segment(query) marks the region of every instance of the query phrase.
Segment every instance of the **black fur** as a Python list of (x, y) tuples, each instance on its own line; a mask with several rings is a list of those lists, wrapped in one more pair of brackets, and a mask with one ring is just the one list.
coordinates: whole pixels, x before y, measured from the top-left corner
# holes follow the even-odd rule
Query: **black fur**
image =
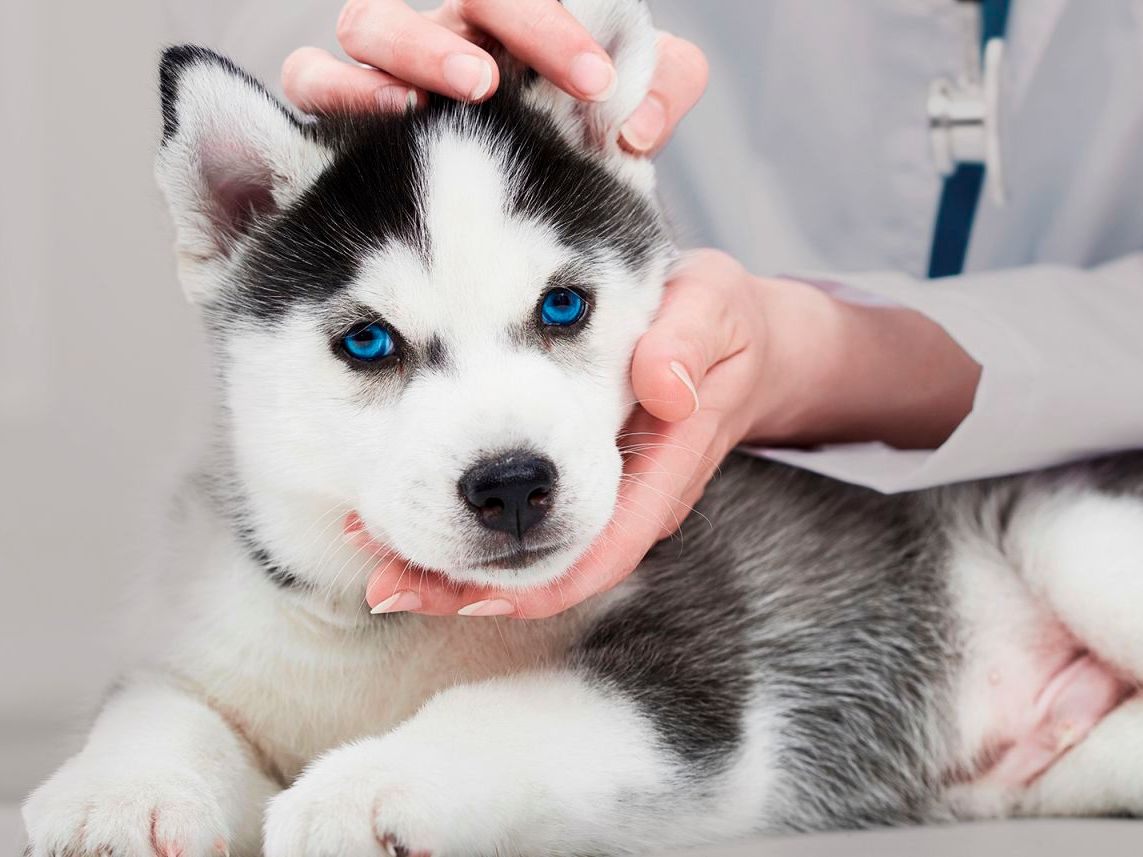
[(463, 105), (436, 97), (419, 113), (393, 116), (330, 117), (315, 127), (317, 138), (339, 152), (336, 162), (292, 208), (256, 233), (242, 273), (238, 307), (263, 319), (275, 318), (298, 300), (322, 301), (338, 294), (352, 279), (364, 254), (395, 238), (429, 255), (429, 239), (417, 204), (424, 166), (417, 153), (417, 135), (435, 126), (456, 122), (464, 114), (466, 126), (499, 142), (508, 161), (520, 167), (520, 187), (513, 202), (517, 213), (550, 222), (565, 243), (588, 255), (600, 246), (619, 251), (632, 267), (644, 266), (652, 249), (665, 241), (655, 210), (641, 196), (563, 141), (545, 115), (524, 107), (512, 91), (502, 91), (483, 105)]
[(194, 45), (183, 45), (170, 46), (162, 52), (159, 68), (159, 88), (163, 122), (162, 139), (164, 143), (176, 135), (179, 125), (178, 112), (179, 80), (183, 72), (193, 64), (208, 63), (220, 66), (252, 87), (264, 93), (269, 100), (279, 105), (283, 113), (292, 123), (301, 128), (295, 117), (271, 95), (262, 83), (225, 57), (209, 49)]
[(238, 530), (238, 539), (254, 562), (271, 582), (282, 589), (295, 590), (306, 589), (310, 587), (296, 575), (283, 566), (276, 562), (270, 552), (258, 543), (253, 532), (247, 529)]
[[(661, 250), (667, 241), (657, 211), (647, 199), (563, 139), (547, 115), (522, 103), (522, 92), (529, 79), (525, 74), (507, 77), (496, 95), (481, 105), (462, 104), (434, 96), (420, 112), (391, 115), (327, 116), (312, 124), (300, 123), (282, 106), (299, 132), (335, 152), (334, 162), (295, 204), (285, 211), (264, 213), (246, 225), (250, 235), (235, 287), (223, 309), (269, 321), (282, 315), (296, 302), (321, 302), (338, 296), (352, 280), (364, 255), (394, 239), (416, 248), (427, 259), (431, 248), (418, 203), (425, 165), (418, 157), (418, 137), (438, 126), (463, 127), (489, 141), (519, 170), (518, 188), (512, 204), (518, 215), (540, 219), (552, 226), (565, 243), (589, 257), (600, 248), (616, 251), (636, 270), (646, 264), (653, 250)], [(179, 46), (165, 51), (160, 69), (165, 141), (178, 132), (178, 77), (190, 64), (214, 62), (264, 92), (264, 88), (226, 59), (201, 47)]]
[[(753, 694), (776, 703), (784, 722), (778, 765), (794, 810), (784, 816), (789, 829), (932, 821), (942, 772), (933, 770), (920, 724), (941, 720), (952, 633), (941, 567), (946, 538), (922, 509), (904, 497), (889, 497), (772, 463), (731, 456), (676, 540), (659, 543), (636, 572), (637, 590), (601, 620), (580, 645), (578, 657), (583, 667), (637, 701), (654, 722), (667, 745), (701, 772), (718, 773), (734, 757), (743, 740), (743, 720)], [(759, 494), (784, 498), (778, 509), (757, 504)], [(836, 523), (828, 539), (820, 525), (824, 515)], [(804, 509), (803, 523), (791, 525), (791, 509)], [(868, 527), (874, 518), (886, 526)]]

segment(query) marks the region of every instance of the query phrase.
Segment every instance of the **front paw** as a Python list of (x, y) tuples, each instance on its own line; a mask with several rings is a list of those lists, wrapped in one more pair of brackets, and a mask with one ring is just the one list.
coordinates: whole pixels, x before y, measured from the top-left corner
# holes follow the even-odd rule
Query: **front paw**
[(381, 739), (351, 744), (333, 751), (320, 758), (289, 788), (271, 801), (265, 819), (264, 837), (266, 857), (345, 857), (349, 855), (389, 854), (393, 857), (433, 857), (481, 851), (480, 847), (458, 849), (455, 826), (456, 814), (466, 807), (452, 805), (440, 781), (401, 763), (402, 754), (389, 752)]
[(205, 781), (192, 772), (149, 771), (145, 773), (131, 767), (130, 760), (108, 760), (97, 764), (79, 757), (68, 762), (25, 800), (22, 812), (29, 843), (26, 854), (35, 857), (157, 857), (218, 857), (229, 853), (227, 825), (221, 807)]

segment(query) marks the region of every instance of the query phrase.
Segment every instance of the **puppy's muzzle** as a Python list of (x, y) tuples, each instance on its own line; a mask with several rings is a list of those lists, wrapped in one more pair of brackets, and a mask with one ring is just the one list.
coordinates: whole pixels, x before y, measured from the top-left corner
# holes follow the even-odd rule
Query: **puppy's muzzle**
[(547, 459), (525, 451), (515, 451), (481, 461), (464, 473), (459, 482), (460, 493), (475, 511), (478, 521), (487, 528), (512, 535), (521, 541), (526, 532), (537, 524), (547, 515), (557, 474), (555, 466)]

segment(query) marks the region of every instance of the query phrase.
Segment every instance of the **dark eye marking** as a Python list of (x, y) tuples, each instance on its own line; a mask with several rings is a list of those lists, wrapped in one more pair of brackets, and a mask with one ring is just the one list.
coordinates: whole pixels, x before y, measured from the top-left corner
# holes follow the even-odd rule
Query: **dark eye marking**
[(449, 357), (446, 346), (438, 336), (433, 336), (428, 342), (423, 351), (423, 358), (426, 365), (435, 369), (440, 369), (444, 368), (448, 365)]
[(450, 367), (450, 349), (438, 335), (433, 335), (422, 342), (410, 342), (390, 323), (379, 315), (375, 308), (354, 303), (335, 309), (325, 326), (331, 352), (350, 368), (359, 372), (388, 375), (394, 372), (401, 376), (423, 369), (443, 371)]

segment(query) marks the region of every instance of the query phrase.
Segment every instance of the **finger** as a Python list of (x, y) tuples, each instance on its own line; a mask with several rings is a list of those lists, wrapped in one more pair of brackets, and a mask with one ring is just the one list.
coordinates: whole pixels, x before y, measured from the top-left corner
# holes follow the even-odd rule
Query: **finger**
[(495, 38), (515, 57), (570, 95), (585, 100), (602, 101), (611, 97), (618, 81), (611, 59), (582, 25), (556, 0), (454, 0), (453, 6), (465, 21)]
[[(494, 602), (501, 597), (486, 588), (456, 583), (435, 572), (411, 566), (400, 558), (390, 554), (372, 573), (366, 588), (366, 600), (373, 613), (415, 612), (428, 615), (455, 615), (469, 605)], [(504, 609), (494, 613), (485, 613), (481, 615), (502, 615), (511, 609)], [(515, 607), (511, 602), (505, 602), (509, 608)]]
[(638, 154), (653, 154), (666, 143), (678, 123), (700, 99), (708, 83), (709, 69), (705, 55), (697, 45), (668, 33), (662, 32), (658, 44), (658, 62), (648, 95), (620, 128), (620, 140), (629, 150)]
[[(678, 447), (692, 450), (694, 459), (690, 484), (681, 490), (678, 503), (673, 509), (676, 519), (685, 519), (693, 510), (726, 457), (741, 441), (748, 422), (743, 420), (743, 401), (755, 392), (757, 383), (749, 353), (744, 351), (717, 363), (705, 375), (702, 388), (703, 408), (695, 417), (675, 423), (665, 423), (664, 434)], [(674, 531), (668, 528), (659, 535), (665, 537)], [(697, 451), (705, 447), (705, 452), (700, 456)]]
[(421, 97), (415, 88), (393, 76), (377, 70), (364, 68), (340, 61), (326, 51), (312, 47), (303, 47), (290, 54), (282, 65), (282, 84), (287, 96), (301, 109), (310, 113), (370, 111), (398, 112), (418, 105)]
[(628, 459), (625, 478), (640, 481), (658, 490), (658, 497), (665, 505), (657, 516), (661, 524), (655, 540), (661, 540), (678, 530), (693, 508), (723, 456), (718, 452), (711, 453), (719, 444), (715, 441), (719, 431), (719, 416), (713, 409), (706, 409), (694, 418), (673, 423), (663, 421), (644, 413), (641, 418), (633, 419), (623, 439), (623, 448)]
[(360, 62), (376, 67), (416, 86), (462, 100), (480, 101), (495, 91), (500, 78), (495, 63), (488, 53), (445, 27), (412, 10), (402, 0), (348, 0), (337, 23), (338, 40), (348, 55)]
[(731, 309), (731, 284), (721, 281), (724, 272), (704, 268), (700, 277), (695, 269), (685, 269), (668, 284), (659, 313), (648, 331), (637, 344), (632, 363), (632, 384), (638, 400), (649, 413), (663, 420), (677, 421), (695, 414), (702, 404), (700, 392), (704, 377), (711, 367), (730, 356), (741, 346), (740, 326)]
[(521, 618), (543, 618), (554, 615), (619, 584), (634, 570), (662, 535), (678, 529), (690, 508), (680, 502), (699, 472), (707, 467), (706, 449), (714, 429), (713, 421), (698, 421), (684, 440), (678, 436), (683, 424), (671, 425), (642, 412), (634, 418), (621, 439), (626, 458), (623, 477), (612, 520), (581, 559), (552, 587), (518, 593), (514, 616)]

